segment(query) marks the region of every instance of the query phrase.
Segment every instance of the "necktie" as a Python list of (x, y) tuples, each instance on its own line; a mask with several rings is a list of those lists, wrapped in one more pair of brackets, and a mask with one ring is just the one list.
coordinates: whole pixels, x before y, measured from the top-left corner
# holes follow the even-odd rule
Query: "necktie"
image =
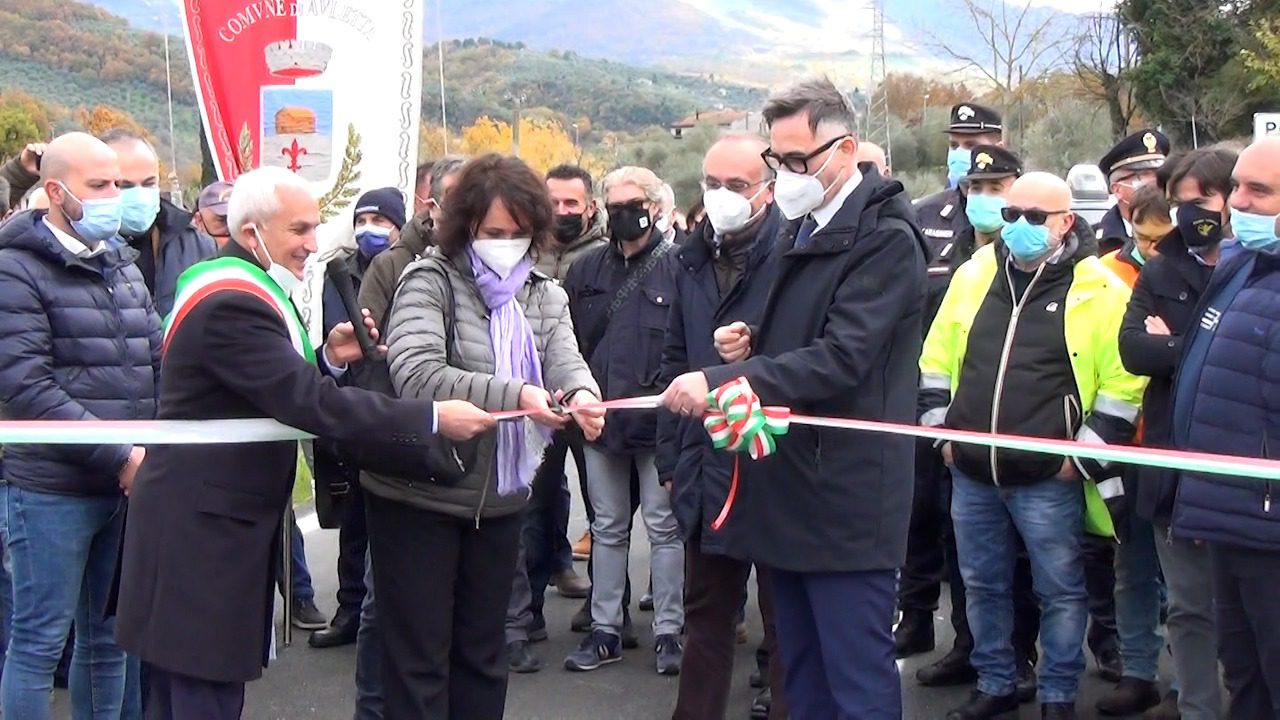
[(816, 220), (809, 214), (802, 223), (797, 233), (794, 248), (799, 249), (804, 249), (808, 244), (810, 237), (817, 227)]

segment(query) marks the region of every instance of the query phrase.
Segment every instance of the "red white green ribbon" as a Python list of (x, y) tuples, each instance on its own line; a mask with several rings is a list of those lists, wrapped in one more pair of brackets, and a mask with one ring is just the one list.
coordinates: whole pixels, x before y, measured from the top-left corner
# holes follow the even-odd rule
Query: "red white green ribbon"
[(733, 452), (748, 452), (751, 458), (757, 460), (776, 452), (776, 437), (787, 434), (791, 416), (790, 409), (779, 407), (763, 407), (745, 378), (741, 377), (716, 389), (708, 394), (709, 411), (704, 415), (704, 425), (715, 447)]

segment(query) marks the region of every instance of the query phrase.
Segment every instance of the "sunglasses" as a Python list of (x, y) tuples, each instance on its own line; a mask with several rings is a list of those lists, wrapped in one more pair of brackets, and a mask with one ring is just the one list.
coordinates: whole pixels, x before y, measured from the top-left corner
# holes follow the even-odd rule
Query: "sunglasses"
[(778, 155), (770, 148), (761, 153), (761, 157), (769, 168), (775, 171), (782, 168), (794, 173), (803, 174), (810, 174), (809, 162), (851, 135), (843, 135), (832, 139), (807, 155), (796, 154)]
[(1001, 216), (1005, 222), (1011, 224), (1025, 217), (1029, 225), (1038, 226), (1044, 225), (1051, 216), (1065, 214), (1069, 213), (1069, 210), (1057, 211), (1046, 211), (1033, 208), (1026, 209), (1010, 206), (1001, 209)]
[(614, 214), (622, 212), (626, 210), (644, 210), (647, 203), (645, 200), (634, 200), (623, 203), (614, 203), (606, 205), (606, 212), (610, 214)]

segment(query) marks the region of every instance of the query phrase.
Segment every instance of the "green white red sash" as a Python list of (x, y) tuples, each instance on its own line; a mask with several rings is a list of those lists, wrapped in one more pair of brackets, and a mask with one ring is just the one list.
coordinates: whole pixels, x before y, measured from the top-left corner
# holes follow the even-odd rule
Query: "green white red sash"
[(167, 351), (170, 340), (185, 318), (202, 299), (219, 292), (238, 292), (253, 296), (270, 306), (283, 320), (287, 328), (290, 340), (298, 354), (311, 363), (316, 363), (316, 356), (305, 328), (294, 306), (276, 282), (256, 264), (235, 257), (224, 257), (195, 264), (182, 274), (178, 280), (174, 308), (164, 324), (163, 350)]

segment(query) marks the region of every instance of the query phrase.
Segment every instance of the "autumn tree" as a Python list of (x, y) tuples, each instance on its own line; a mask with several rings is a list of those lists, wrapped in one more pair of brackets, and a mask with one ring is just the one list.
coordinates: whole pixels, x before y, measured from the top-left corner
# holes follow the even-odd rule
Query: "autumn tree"
[(890, 114), (894, 115), (908, 123), (919, 124), (926, 107), (949, 107), (962, 102), (974, 100), (971, 92), (963, 83), (952, 83), (911, 73), (901, 72), (890, 72), (875, 93), (871, 102), (872, 106), (878, 106), (882, 100), (886, 102)]
[(0, 94), (0, 157), (9, 157), (19, 153), (26, 144), (49, 139), (51, 133), (51, 123), (48, 110), (33, 97), (17, 90), (9, 90)]
[(515, 153), (535, 170), (542, 173), (559, 164), (575, 162), (578, 154), (571, 137), (556, 120), (535, 116), (522, 116), (520, 121), (519, 146), (515, 151), (515, 140), (512, 125), (483, 115), (472, 124), (463, 129), (460, 142), (462, 152), (472, 155), (493, 152), (503, 154)]
[(80, 107), (74, 113), (75, 120), (89, 133), (95, 135), (101, 135), (112, 129), (120, 128), (128, 130), (146, 139), (154, 144), (154, 139), (150, 132), (125, 111), (105, 105), (97, 105), (92, 108)]

